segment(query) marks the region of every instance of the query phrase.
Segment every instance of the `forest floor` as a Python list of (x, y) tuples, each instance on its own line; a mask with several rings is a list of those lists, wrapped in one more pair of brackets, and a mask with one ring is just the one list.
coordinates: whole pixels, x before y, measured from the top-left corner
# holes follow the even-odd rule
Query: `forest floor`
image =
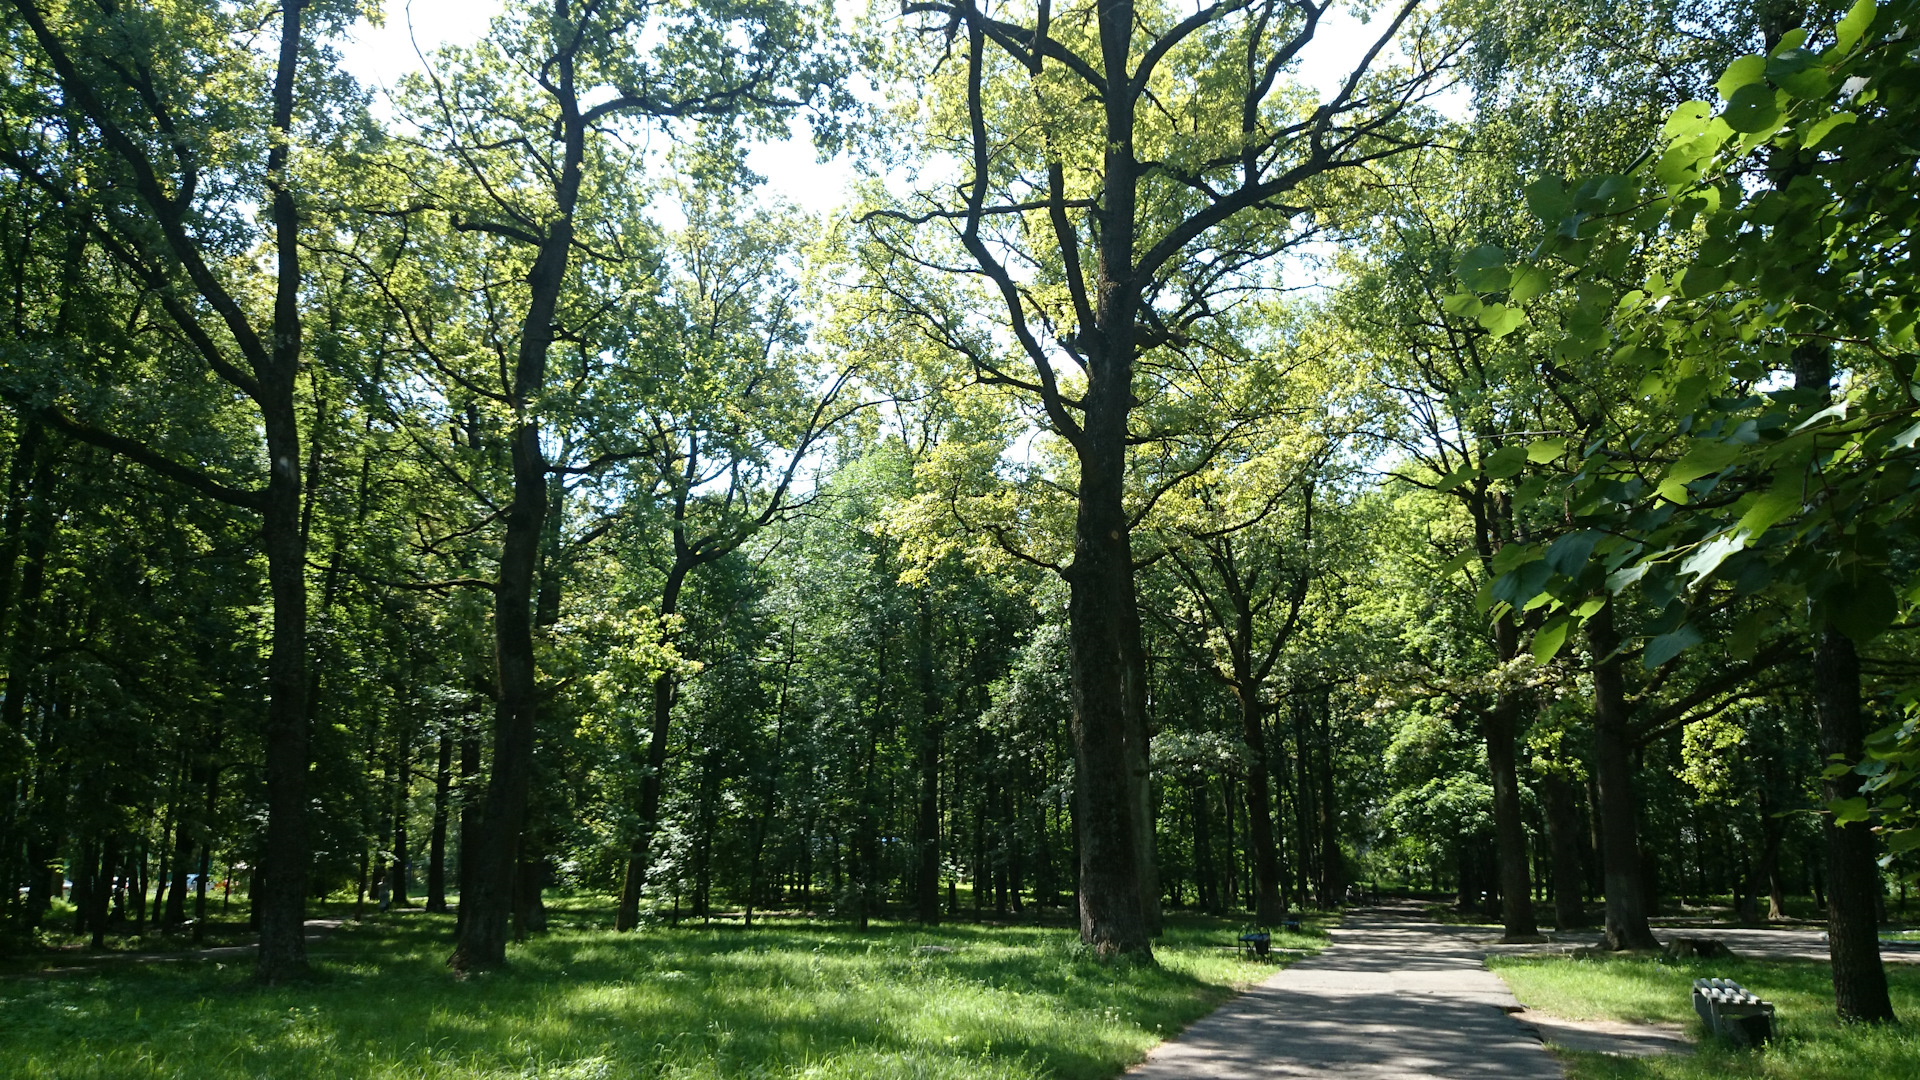
[[(1869, 1080), (1920, 1077), (1920, 998), (1920, 966), (1892, 963), (1886, 967), (1896, 1013), (1910, 1023), (1886, 1029), (1842, 1025), (1835, 1019), (1830, 971), (1826, 962), (1798, 959), (1667, 960), (1656, 956), (1580, 957), (1508, 954), (1489, 957), (1486, 964), (1504, 979), (1528, 1010), (1523, 1018), (1536, 1023), (1549, 1043), (1555, 1043), (1553, 1024), (1559, 1020), (1609, 1023), (1682, 1034), (1696, 1041), (1693, 1054), (1626, 1056), (1555, 1047), (1570, 1080), (1707, 1080), (1711, 1078), (1756, 1078), (1806, 1080)], [(1740, 1049), (1705, 1035), (1691, 1005), (1691, 980), (1701, 977), (1731, 978), (1776, 1006), (1776, 1040), (1762, 1050)]]
[[(549, 932), (514, 950), (507, 970), (455, 981), (445, 969), (452, 920), (415, 912), (381, 914), (345, 924), (312, 947), (316, 977), (296, 985), (262, 989), (249, 984), (250, 957), (218, 956), (78, 967), (55, 956), (44, 966), (76, 968), (56, 977), (0, 978), (0, 1073), (12, 1080), (331, 1078), (362, 1080), (598, 1080), (602, 1078), (1073, 1078), (1108, 1078), (1272, 968), (1237, 958), (1230, 946), (1240, 926), (1228, 919), (1174, 914), (1156, 948), (1157, 966), (1100, 964), (1082, 954), (1072, 930), (1059, 926), (878, 924), (865, 933), (834, 924), (775, 918), (755, 927), (655, 928), (618, 936), (605, 928), (606, 901), (556, 903)], [(1276, 935), (1276, 946), (1313, 952), (1326, 940), (1311, 921), (1303, 934)]]

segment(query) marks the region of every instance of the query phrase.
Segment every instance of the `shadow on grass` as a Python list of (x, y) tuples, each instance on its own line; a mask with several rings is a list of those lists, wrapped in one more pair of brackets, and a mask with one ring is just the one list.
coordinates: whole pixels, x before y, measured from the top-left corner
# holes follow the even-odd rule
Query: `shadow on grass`
[[(205, 1077), (476, 1078), (715, 1077), (1106, 1077), (1223, 1000), (1235, 988), (1273, 970), (1238, 959), (1227, 949), (1238, 926), (1229, 920), (1178, 916), (1157, 948), (1159, 965), (1101, 964), (1084, 954), (1071, 931), (1055, 927), (881, 925), (866, 933), (796, 920), (775, 920), (752, 929), (648, 929), (632, 935), (564, 927), (513, 949), (510, 968), (455, 981), (445, 968), (451, 919), (409, 912), (379, 916), (343, 928), (313, 948), (316, 978), (291, 987), (255, 988), (246, 981), (251, 963), (207, 960), (123, 966), (54, 979), (0, 981), (0, 1059), (9, 1078)], [(593, 923), (586, 913), (561, 906), (554, 922), (563, 927)]]
[[(1690, 1056), (1652, 1059), (1624, 1059), (1589, 1053), (1561, 1052), (1570, 1080), (1704, 1080), (1724, 1077), (1823, 1080), (1887, 1080), (1920, 1076), (1920, 1024), (1878, 1028), (1840, 1023), (1835, 1019), (1830, 970), (1826, 963), (1794, 960), (1669, 961), (1655, 957), (1505, 957), (1488, 960), (1527, 1007), (1575, 1019), (1611, 1019), (1637, 1023), (1678, 1021), (1700, 1040), (1698, 1052)], [(1731, 978), (1776, 1006), (1776, 1041), (1762, 1050), (1734, 1048), (1706, 1034), (1691, 1007), (1691, 981), (1701, 977)], [(1907, 965), (1887, 965), (1895, 1012), (1911, 1021), (1920, 1020), (1920, 973)]]

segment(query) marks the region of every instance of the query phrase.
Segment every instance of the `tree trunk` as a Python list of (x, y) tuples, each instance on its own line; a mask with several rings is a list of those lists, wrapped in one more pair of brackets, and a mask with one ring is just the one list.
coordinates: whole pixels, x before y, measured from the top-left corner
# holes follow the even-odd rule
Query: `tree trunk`
[(434, 809), (430, 839), (426, 910), (433, 913), (445, 913), (448, 909), (446, 894), (446, 843), (449, 820), (449, 804), (451, 788), (453, 740), (451, 732), (442, 730), (439, 737), (438, 757), (435, 779)]
[(1633, 794), (1629, 718), (1611, 600), (1586, 625), (1592, 658), (1595, 693), (1594, 718), (1594, 760), (1599, 803), (1597, 809), (1604, 852), (1603, 865), (1606, 908), (1605, 931), (1607, 947), (1614, 950), (1659, 948), (1647, 920), (1642, 860), (1637, 837), (1636, 807)]
[[(1501, 691), (1482, 720), (1491, 780), (1505, 939), (1516, 940), (1537, 937), (1538, 929), (1530, 893), (1527, 845), (1515, 746), (1519, 731), (1522, 702), (1514, 692)], [(1510, 612), (1497, 620), (1494, 626), (1496, 648), (1503, 661), (1510, 660), (1519, 653), (1518, 629)]]
[(917, 644), (916, 672), (921, 696), (917, 826), (915, 891), (919, 923), (935, 926), (940, 920), (939, 874), (941, 849), (939, 783), (942, 743), (942, 711), (935, 674), (934, 651), (934, 620), (931, 599), (923, 588), (918, 595), (919, 637)]
[[(1130, 955), (1151, 956), (1150, 931), (1141, 879), (1136, 784), (1129, 748), (1129, 646), (1123, 641), (1135, 603), (1131, 549), (1123, 500), (1126, 411), (1113, 405), (1097, 410), (1090, 400), (1081, 467), (1074, 559), (1069, 571), (1069, 626), (1075, 767), (1075, 824), (1079, 847), (1079, 921), (1082, 940), (1101, 956)], [(1131, 388), (1123, 383), (1117, 393), (1130, 396)], [(1088, 392), (1114, 394), (1114, 386)]]
[[(656, 830), (666, 763), (672, 711), (677, 691), (677, 679), (673, 674), (663, 672), (655, 678), (652, 688), (652, 718), (645, 766), (641, 779), (638, 832), (631, 846), (615, 923), (616, 931), (630, 930), (637, 924), (639, 903), (649, 869), (650, 843)], [(664, 618), (677, 613), (677, 600), (692, 565), (687, 558), (676, 557), (663, 586), (660, 616)], [(676, 548), (684, 547), (683, 533), (676, 531)]]
[[(1877, 908), (1881, 887), (1870, 824), (1862, 820), (1837, 827), (1831, 814), (1825, 818), (1828, 928), (1832, 977), (1838, 1014), (1846, 1022), (1892, 1023), (1895, 1019), (1879, 948)], [(1852, 640), (1828, 626), (1816, 631), (1813, 654), (1814, 700), (1823, 756), (1849, 765), (1863, 759), (1865, 730), (1861, 714), (1859, 660)], [(1859, 797), (1862, 776), (1850, 771), (1825, 779), (1825, 794), (1828, 802)]]
[(1319, 713), (1319, 742), (1321, 751), (1320, 790), (1317, 809), (1320, 829), (1320, 888), (1324, 906), (1335, 906), (1340, 902), (1346, 887), (1345, 868), (1339, 840), (1338, 821), (1333, 763), (1333, 741), (1331, 731), (1331, 710), (1323, 696)]
[(1767, 918), (1770, 923), (1786, 919), (1784, 883), (1780, 859), (1784, 830), (1780, 821), (1773, 812), (1773, 800), (1764, 786), (1760, 796), (1760, 825), (1762, 836), (1762, 849), (1760, 859), (1760, 874), (1765, 883), (1769, 898)]
[(410, 807), (411, 772), (413, 748), (411, 741), (411, 725), (402, 724), (395, 782), (392, 831), (391, 902), (394, 909), (410, 905), (408, 891), (410, 871), (410, 857), (407, 826)]
[(471, 910), (469, 899), (472, 879), (470, 854), (479, 845), (483, 820), (479, 793), (475, 789), (480, 768), (481, 748), (479, 739), (470, 735), (461, 740), (458, 798), (460, 808), (458, 886), (460, 900), (456, 915), (456, 937), (464, 927)]
[(1251, 754), (1246, 782), (1246, 796), (1248, 820), (1248, 841), (1252, 849), (1254, 918), (1257, 923), (1268, 926), (1278, 926), (1285, 919), (1285, 904), (1281, 897), (1280, 864), (1273, 826), (1262, 707), (1258, 701), (1257, 689), (1242, 685), (1236, 689), (1242, 724), (1242, 734)]
[(1540, 790), (1546, 818), (1554, 895), (1554, 912), (1555, 928), (1563, 932), (1585, 925), (1585, 913), (1583, 901), (1584, 879), (1582, 868), (1580, 826), (1571, 783), (1556, 773), (1549, 773), (1541, 779)]

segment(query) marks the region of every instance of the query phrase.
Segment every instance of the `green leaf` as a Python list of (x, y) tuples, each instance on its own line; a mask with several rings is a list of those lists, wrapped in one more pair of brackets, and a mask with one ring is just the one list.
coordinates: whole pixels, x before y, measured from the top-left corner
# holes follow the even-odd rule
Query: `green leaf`
[(1736, 92), (1743, 87), (1763, 82), (1765, 76), (1767, 57), (1754, 54), (1740, 57), (1731, 63), (1714, 86), (1723, 98), (1730, 101)]
[(1478, 314), (1478, 322), (1496, 339), (1505, 337), (1525, 322), (1525, 316), (1519, 309), (1496, 303), (1489, 305)]
[(1791, 429), (1794, 435), (1824, 420), (1831, 419), (1844, 419), (1848, 410), (1849, 402), (1844, 399), (1811, 415)]
[(1671, 632), (1657, 636), (1649, 641), (1643, 656), (1643, 665), (1648, 670), (1654, 670), (1672, 659), (1686, 649), (1700, 643), (1703, 639), (1699, 632), (1689, 624), (1683, 624)]
[(1669, 469), (1665, 479), (1669, 482), (1685, 484), (1704, 476), (1719, 472), (1739, 457), (1743, 448), (1738, 445), (1706, 440), (1696, 440), (1690, 447), (1687, 453)]
[(1444, 476), (1437, 486), (1436, 491), (1440, 493), (1447, 493), (1467, 482), (1477, 475), (1479, 470), (1470, 465), (1463, 465)]
[(1546, 464), (1562, 456), (1566, 449), (1566, 440), (1562, 438), (1539, 440), (1530, 444), (1526, 448), (1527, 459), (1531, 464)]
[(1496, 292), (1506, 288), (1511, 278), (1511, 272), (1507, 266), (1508, 254), (1500, 248), (1483, 244), (1470, 249), (1461, 258), (1457, 267), (1457, 275), (1469, 288), (1482, 293)]
[(1834, 825), (1842, 825), (1869, 820), (1870, 814), (1868, 802), (1864, 797), (1830, 800), (1827, 805), (1833, 816)]
[(1508, 543), (1495, 552), (1491, 561), (1491, 569), (1496, 574), (1503, 574), (1522, 564), (1540, 558), (1541, 553), (1538, 545), (1519, 543)]
[(1745, 660), (1756, 654), (1761, 634), (1776, 618), (1765, 610), (1757, 609), (1749, 612), (1738, 621), (1728, 640), (1729, 653), (1736, 659)]
[(1518, 446), (1506, 446), (1494, 451), (1485, 458), (1483, 465), (1486, 475), (1494, 479), (1504, 479), (1519, 474), (1527, 460), (1526, 448)]
[(1820, 55), (1784, 37), (1768, 59), (1766, 66), (1766, 78), (1792, 95), (1802, 99), (1815, 99), (1825, 96), (1832, 88), (1831, 75), (1820, 66)]
[(1550, 568), (1556, 573), (1569, 578), (1576, 577), (1589, 560), (1594, 547), (1603, 535), (1596, 530), (1582, 530), (1564, 535), (1555, 540), (1547, 552), (1546, 561)]
[(1734, 131), (1755, 134), (1770, 132), (1778, 128), (1781, 116), (1778, 91), (1764, 83), (1752, 83), (1738, 88), (1730, 99), (1723, 117)]
[(1876, 13), (1875, 0), (1858, 0), (1835, 27), (1835, 48), (1842, 53), (1850, 52), (1873, 23)]
[(1725, 559), (1747, 546), (1748, 536), (1744, 531), (1737, 529), (1730, 533), (1725, 533), (1698, 548), (1681, 563), (1678, 572), (1692, 575), (1696, 586), (1712, 574)]
[(1857, 643), (1863, 644), (1875, 638), (1892, 624), (1898, 613), (1898, 599), (1889, 583), (1877, 573), (1864, 571), (1851, 581), (1844, 580), (1821, 596), (1821, 607), (1828, 622)]
[(1552, 225), (1565, 216), (1571, 207), (1571, 199), (1566, 191), (1562, 180), (1555, 176), (1544, 176), (1527, 185), (1524, 191), (1529, 208), (1543, 223)]
[(1475, 293), (1467, 292), (1447, 295), (1442, 300), (1442, 308), (1450, 314), (1463, 317), (1477, 316), (1484, 306), (1483, 301)]
[(1819, 149), (1829, 135), (1843, 126), (1857, 122), (1859, 116), (1849, 111), (1837, 111), (1816, 123), (1807, 133), (1802, 144), (1809, 149)]
[(1516, 268), (1513, 272), (1512, 280), (1508, 287), (1509, 300), (1515, 304), (1523, 304), (1545, 292), (1551, 283), (1551, 277), (1545, 270), (1537, 266), (1527, 265)]
[(1663, 127), (1663, 134), (1670, 141), (1694, 137), (1704, 133), (1713, 114), (1713, 107), (1711, 103), (1699, 100), (1691, 100), (1682, 103), (1675, 108)]
[(1574, 610), (1574, 615), (1579, 618), (1584, 619), (1596, 614), (1607, 602), (1605, 597), (1591, 597)]
[(1435, 575), (1437, 579), (1444, 580), (1463, 569), (1477, 558), (1477, 554), (1473, 549), (1469, 548), (1449, 560), (1439, 568)]
[(1544, 561), (1536, 559), (1521, 565), (1516, 569), (1497, 578), (1493, 584), (1491, 595), (1493, 599), (1503, 601), (1518, 608), (1526, 604), (1542, 593), (1551, 573)]
[(1533, 656), (1538, 664), (1545, 665), (1560, 651), (1566, 641), (1571, 624), (1570, 620), (1562, 618), (1551, 621), (1534, 635), (1532, 646)]
[(1636, 583), (1647, 573), (1650, 567), (1646, 562), (1636, 565), (1622, 568), (1609, 575), (1607, 581), (1609, 590), (1616, 595)]
[(1799, 511), (1803, 500), (1802, 485), (1798, 476), (1788, 475), (1777, 479), (1772, 487), (1763, 493), (1748, 498), (1752, 499), (1736, 527), (1751, 537), (1757, 537), (1776, 524)]

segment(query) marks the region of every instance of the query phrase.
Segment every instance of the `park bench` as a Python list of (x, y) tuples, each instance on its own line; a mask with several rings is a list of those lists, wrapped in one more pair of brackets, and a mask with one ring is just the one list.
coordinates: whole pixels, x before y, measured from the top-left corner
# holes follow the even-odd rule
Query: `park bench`
[(1740, 1045), (1756, 1046), (1771, 1040), (1774, 1005), (1762, 1000), (1731, 980), (1704, 978), (1693, 982), (1693, 1003), (1697, 1013), (1712, 1031)]
[(1238, 950), (1258, 959), (1265, 960), (1271, 955), (1271, 934), (1264, 929), (1254, 928), (1240, 934), (1238, 940)]

